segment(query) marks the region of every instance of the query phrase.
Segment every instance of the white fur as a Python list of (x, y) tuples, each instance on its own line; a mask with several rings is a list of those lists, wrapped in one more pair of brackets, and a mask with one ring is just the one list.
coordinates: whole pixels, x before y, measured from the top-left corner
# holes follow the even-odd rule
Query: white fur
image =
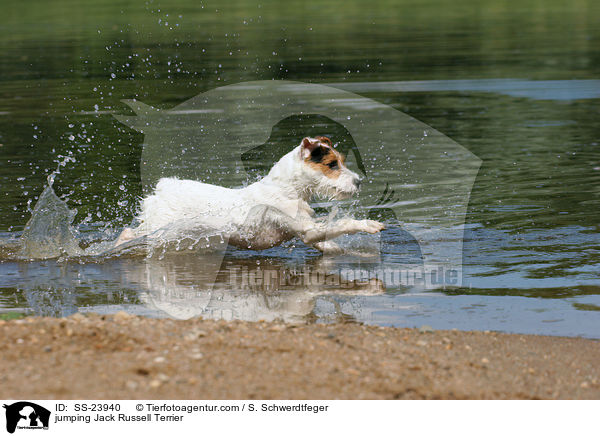
[(160, 179), (153, 194), (143, 200), (139, 217), (140, 226), (135, 229), (125, 229), (116, 242), (116, 246), (136, 237), (150, 235), (159, 230), (177, 223), (188, 228), (205, 228), (217, 230), (229, 237), (229, 243), (242, 248), (262, 249), (274, 246), (296, 237), (322, 251), (335, 253), (339, 248), (329, 240), (344, 234), (360, 232), (377, 233), (385, 227), (376, 221), (345, 218), (332, 222), (319, 222), (313, 218), (314, 214), (308, 203), (311, 197), (318, 196), (334, 199), (348, 198), (358, 192), (359, 177), (339, 161), (340, 171), (338, 178), (327, 177), (323, 172), (308, 165), (303, 159), (311, 154), (306, 145), (330, 146), (314, 138), (305, 138), (301, 144), (279, 160), (265, 178), (244, 188), (231, 189), (196, 181), (171, 178)]

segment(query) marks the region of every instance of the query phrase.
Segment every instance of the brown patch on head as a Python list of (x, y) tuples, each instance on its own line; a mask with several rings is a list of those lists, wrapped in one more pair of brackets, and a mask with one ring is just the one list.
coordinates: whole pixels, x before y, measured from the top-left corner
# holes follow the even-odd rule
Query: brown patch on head
[(317, 136), (318, 143), (311, 143), (310, 154), (303, 160), (311, 167), (321, 172), (328, 177), (336, 179), (340, 175), (342, 166), (344, 165), (344, 157), (338, 152), (331, 147), (331, 141), (328, 137)]
[(330, 138), (323, 136), (316, 136), (316, 140), (317, 139), (322, 142), (325, 143), (331, 147), (332, 147), (332, 143), (330, 139)]

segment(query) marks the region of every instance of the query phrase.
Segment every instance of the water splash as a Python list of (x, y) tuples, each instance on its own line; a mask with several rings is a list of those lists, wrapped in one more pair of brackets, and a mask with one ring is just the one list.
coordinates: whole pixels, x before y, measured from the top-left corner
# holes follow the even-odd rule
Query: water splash
[(83, 252), (77, 241), (76, 230), (71, 226), (77, 211), (69, 209), (66, 203), (57, 196), (52, 187), (53, 177), (48, 177), (49, 183), (40, 196), (38, 201), (19, 241), (21, 246), (19, 252), (20, 257), (32, 259), (43, 259), (60, 257), (65, 255), (70, 256), (78, 256)]
[(225, 251), (227, 245), (222, 232), (188, 223), (177, 222), (151, 234), (137, 238), (115, 247), (114, 233), (102, 231), (93, 242), (88, 240), (72, 225), (78, 210), (70, 209), (66, 202), (58, 197), (53, 188), (55, 172), (48, 177), (48, 183), (31, 212), (31, 217), (19, 239), (0, 239), (0, 259), (11, 260), (74, 259), (91, 259), (100, 260), (113, 257), (133, 257), (160, 258), (169, 253), (198, 251), (197, 252)]

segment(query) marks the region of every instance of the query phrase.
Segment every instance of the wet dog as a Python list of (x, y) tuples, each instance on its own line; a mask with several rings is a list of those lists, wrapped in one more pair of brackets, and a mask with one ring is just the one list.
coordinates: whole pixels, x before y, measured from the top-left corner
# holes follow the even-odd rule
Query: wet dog
[(323, 252), (330, 253), (340, 252), (340, 248), (330, 240), (342, 235), (360, 232), (376, 233), (384, 229), (384, 224), (371, 220), (356, 220), (348, 217), (333, 221), (321, 221), (314, 218), (315, 214), (307, 202), (314, 196), (331, 199), (344, 199), (355, 195), (359, 191), (360, 177), (346, 167), (343, 156), (335, 150), (328, 137), (305, 137), (298, 146), (280, 159), (263, 179), (244, 188), (231, 189), (196, 181), (171, 178), (160, 179), (153, 194), (143, 199), (138, 219), (141, 223), (136, 229), (126, 228), (115, 242), (116, 246), (138, 237), (152, 235), (169, 226), (174, 225), (217, 230), (228, 237), (228, 243), (238, 247), (258, 250), (272, 247), (296, 237), (305, 243)]

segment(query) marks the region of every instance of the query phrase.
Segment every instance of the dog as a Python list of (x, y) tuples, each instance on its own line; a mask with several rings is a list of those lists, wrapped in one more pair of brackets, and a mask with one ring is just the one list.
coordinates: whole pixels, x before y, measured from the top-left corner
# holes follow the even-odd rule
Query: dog
[(384, 224), (373, 220), (357, 220), (347, 217), (335, 221), (331, 218), (337, 211), (331, 214), (328, 220), (315, 219), (315, 213), (308, 203), (313, 196), (331, 199), (346, 199), (358, 193), (361, 181), (360, 177), (345, 166), (345, 157), (335, 150), (330, 139), (324, 136), (304, 137), (300, 144), (278, 161), (264, 178), (243, 188), (232, 189), (190, 180), (182, 180), (175, 178), (163, 178), (158, 181), (154, 193), (142, 200), (141, 211), (137, 218), (140, 224), (136, 229), (125, 228), (114, 244), (118, 246), (140, 236), (151, 236), (165, 227), (174, 225), (199, 228), (216, 229), (228, 237), (229, 244), (242, 248), (260, 250), (273, 247), (292, 239), (296, 238), (324, 253), (338, 253), (343, 250), (331, 240), (341, 235), (361, 232), (376, 233), (384, 229)]

